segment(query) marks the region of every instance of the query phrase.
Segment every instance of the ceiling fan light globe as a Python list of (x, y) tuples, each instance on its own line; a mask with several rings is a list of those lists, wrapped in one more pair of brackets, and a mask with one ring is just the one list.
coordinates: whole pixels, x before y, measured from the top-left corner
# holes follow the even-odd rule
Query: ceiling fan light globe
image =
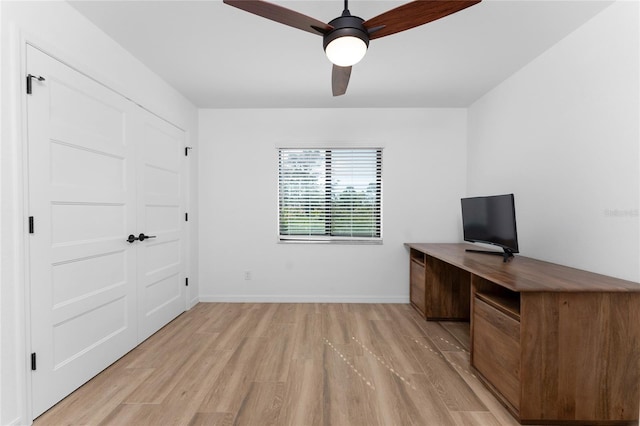
[(351, 66), (357, 64), (365, 55), (367, 51), (367, 45), (361, 38), (353, 36), (342, 36), (333, 40), (326, 46), (325, 51), (328, 59), (334, 64), (338, 66), (345, 67)]

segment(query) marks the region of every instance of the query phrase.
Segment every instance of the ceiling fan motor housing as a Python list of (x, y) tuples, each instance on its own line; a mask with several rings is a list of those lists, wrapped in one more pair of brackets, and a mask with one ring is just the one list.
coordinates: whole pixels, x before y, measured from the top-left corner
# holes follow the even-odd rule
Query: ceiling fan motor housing
[(348, 36), (356, 37), (362, 40), (368, 48), (369, 42), (369, 35), (367, 30), (363, 24), (364, 20), (362, 18), (348, 14), (347, 15), (343, 14), (343, 15), (330, 21), (328, 24), (335, 28), (323, 36), (323, 47), (326, 51), (327, 46), (333, 41), (341, 37)]

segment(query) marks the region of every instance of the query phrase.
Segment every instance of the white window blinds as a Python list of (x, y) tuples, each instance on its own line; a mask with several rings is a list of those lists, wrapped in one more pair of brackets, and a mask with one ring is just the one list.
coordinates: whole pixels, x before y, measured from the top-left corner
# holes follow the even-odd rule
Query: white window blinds
[(281, 240), (301, 240), (312, 241), (335, 240), (379, 241), (381, 237), (382, 163), (382, 149), (351, 148), (349, 149), (279, 149), (279, 235)]

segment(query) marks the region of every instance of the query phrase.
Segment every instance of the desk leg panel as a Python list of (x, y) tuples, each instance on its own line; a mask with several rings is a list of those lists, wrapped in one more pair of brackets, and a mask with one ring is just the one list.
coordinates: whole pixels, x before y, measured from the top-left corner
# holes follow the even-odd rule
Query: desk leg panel
[(520, 420), (525, 421), (546, 421), (550, 420), (604, 422), (637, 420), (640, 407), (640, 293), (521, 293), (521, 339), (522, 355)]
[(471, 275), (469, 272), (427, 255), (425, 265), (426, 319), (441, 320), (461, 320), (468, 321), (470, 318), (470, 297)]

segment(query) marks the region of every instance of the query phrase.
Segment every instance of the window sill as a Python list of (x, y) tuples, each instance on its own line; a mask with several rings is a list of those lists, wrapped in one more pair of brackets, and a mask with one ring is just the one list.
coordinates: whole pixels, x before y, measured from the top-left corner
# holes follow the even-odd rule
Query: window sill
[(293, 239), (279, 239), (277, 244), (317, 244), (340, 245), (383, 245), (383, 239), (375, 240), (332, 240), (315, 240)]

